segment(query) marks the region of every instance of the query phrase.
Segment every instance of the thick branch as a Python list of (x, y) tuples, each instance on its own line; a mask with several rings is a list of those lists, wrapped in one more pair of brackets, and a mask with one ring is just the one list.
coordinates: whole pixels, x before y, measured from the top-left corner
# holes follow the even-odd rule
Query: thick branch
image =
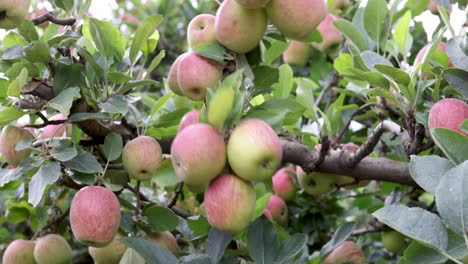
[(63, 19), (55, 17), (51, 12), (48, 12), (44, 14), (33, 19), (32, 20), (32, 21), (36, 26), (46, 22), (49, 21), (55, 24), (65, 26), (71, 26), (75, 24), (76, 20), (75, 18), (65, 18)]

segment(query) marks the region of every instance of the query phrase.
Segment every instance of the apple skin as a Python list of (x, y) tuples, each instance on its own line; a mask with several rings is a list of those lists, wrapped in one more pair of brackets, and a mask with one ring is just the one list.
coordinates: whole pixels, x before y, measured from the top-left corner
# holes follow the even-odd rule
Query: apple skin
[(89, 247), (88, 249), (89, 253), (93, 259), (95, 264), (119, 264), (121, 259), (125, 252), (128, 247), (120, 241), (120, 235), (116, 233), (116, 235), (112, 242), (106, 246), (101, 248)]
[(304, 192), (310, 195), (315, 196), (319, 196), (327, 193), (334, 189), (336, 184), (338, 180), (338, 176), (334, 174), (315, 172), (309, 173), (311, 174), (306, 174), (300, 166), (297, 166), (296, 169), (298, 180)]
[(463, 135), (468, 136), (468, 133), (464, 132), (458, 127), (463, 123), (464, 119), (468, 118), (468, 104), (460, 100), (451, 98), (447, 98), (439, 101), (432, 106), (429, 113), (429, 130), (431, 131), (436, 128), (445, 128), (450, 129), (454, 131)]
[[(425, 54), (429, 48), (430, 46), (430, 44), (426, 44), (417, 54), (414, 61), (414, 65), (417, 65), (421, 63), (423, 59)], [(442, 52), (446, 53), (446, 43), (441, 41), (438, 45), (436, 49)], [(449, 67), (453, 66), (453, 65), (449, 58), (447, 67)]]
[(206, 44), (212, 44), (217, 43), (215, 32), (215, 16), (210, 14), (202, 14), (193, 18), (190, 22), (187, 29), (187, 37), (189, 48), (193, 48), (199, 45)]
[(236, 235), (243, 231), (249, 224), (255, 210), (256, 198), (255, 191), (251, 183), (233, 175), (225, 174), (214, 179), (209, 185), (205, 193), (204, 200), (204, 206), (207, 219), (210, 225), (220, 230)]
[(216, 39), (223, 45), (234, 52), (241, 53), (246, 53), (258, 46), (266, 30), (267, 24), (267, 17), (264, 9), (248, 9), (237, 3), (236, 0), (224, 0), (218, 10), (216, 16), (215, 25)]
[(221, 173), (226, 164), (226, 147), (223, 136), (214, 128), (207, 124), (194, 124), (187, 127), (176, 136), (171, 146), (171, 157), (173, 166), (176, 174), (181, 180), (190, 185), (207, 185), (213, 179)]
[(354, 153), (358, 151), (360, 147), (360, 146), (355, 144), (351, 142), (350, 142), (343, 144), (344, 145), (340, 148), (345, 152)]
[(166, 232), (157, 232), (150, 234), (144, 238), (148, 240), (158, 244), (174, 254), (175, 255), (179, 254), (181, 250), (177, 243), (176, 239), (172, 233), (168, 231), (164, 231)]
[(208, 107), (208, 120), (211, 125), (217, 128), (221, 131), (223, 130), (224, 126), (230, 115), (234, 104), (235, 98), (235, 90), (231, 87), (220, 87), (213, 96), (209, 102)]
[(119, 202), (115, 194), (109, 189), (98, 186), (88, 186), (81, 189), (75, 194), (70, 207), (70, 225), (75, 239), (82, 244), (94, 247), (103, 247), (111, 243), (115, 236), (119, 228), (121, 215)]
[(382, 233), (382, 242), (385, 248), (389, 251), (395, 253), (401, 253), (406, 248), (405, 237), (400, 233), (394, 230), (390, 230), (392, 231), (387, 231)]
[(320, 50), (324, 51), (325, 50), (332, 45), (340, 43), (343, 39), (343, 37), (340, 31), (333, 25), (333, 21), (337, 19), (336, 17), (330, 14), (328, 14), (324, 20), (317, 26), (317, 30), (319, 31), (322, 36), (322, 42), (318, 44), (314, 43), (314, 47), (315, 46)]
[(285, 202), (280, 196), (276, 195), (271, 195), (266, 208), (263, 213), (268, 218), (282, 225), (286, 225), (288, 220), (288, 210), (287, 206)]
[(149, 136), (138, 136), (132, 140), (127, 143), (124, 147), (122, 153), (122, 162), (126, 171), (130, 177), (139, 180), (150, 180), (154, 174), (160, 166), (162, 161), (162, 150), (160, 144), (153, 138)]
[(3, 256), (2, 261), (3, 264), (37, 264), (34, 258), (34, 254), (35, 242), (28, 240), (18, 239), (11, 242), (6, 249)]
[(351, 241), (345, 241), (331, 252), (327, 257), (323, 263), (324, 264), (366, 264), (366, 260), (365, 255), (361, 248)]
[(243, 7), (251, 9), (264, 8), (266, 5), (270, 0), (236, 0), (238, 4), (242, 5)]
[(3, 17), (0, 20), (0, 27), (7, 30), (15, 28), (19, 26), (26, 18), (30, 4), (30, 0), (2, 0), (0, 3), (0, 13), (4, 13), (0, 17)]
[(296, 175), (296, 171), (292, 168), (288, 167), (286, 167), (277, 171), (273, 176), (272, 182), (274, 192), (279, 196), (286, 201), (289, 201), (294, 199), (296, 192), (296, 187), (293, 180), (291, 175), (289, 174), (293, 174)]
[(21, 161), (29, 155), (31, 151), (30, 149), (26, 149), (19, 151), (15, 150), (17, 144), (21, 141), (29, 141), (34, 139), (34, 136), (28, 130), (21, 128), (9, 125), (4, 127), (0, 135), (0, 153), (3, 157), (6, 162), (12, 165), (19, 165)]
[[(335, 0), (333, 4), (330, 9), (330, 10), (334, 10), (342, 8), (348, 1), (349, 0)], [(332, 0), (328, 0), (329, 3)]]
[(246, 119), (241, 121), (237, 127), (232, 132), (229, 139), (227, 149), (227, 155), (229, 163), (234, 172), (240, 177), (246, 180), (253, 181), (262, 181), (271, 178), (281, 164), (282, 158), (282, 147), (279, 138), (269, 124), (259, 119)]
[[(58, 125), (48, 125), (45, 127), (40, 129), (41, 133), (40, 134), (40, 139), (57, 138), (62, 137), (65, 132), (67, 137), (70, 137), (72, 133), (72, 124), (60, 124)], [(62, 114), (58, 114), (53, 116), (48, 120), (66, 120), (67, 118)]]
[(168, 74), (168, 86), (171, 91), (178, 95), (182, 96), (183, 94), (181, 90), (180, 89), (178, 82), (178, 70), (180, 63), (180, 62), (182, 59), (186, 54), (187, 53), (182, 53), (184, 54), (179, 55), (176, 59), (171, 66), (170, 70)]
[(39, 238), (34, 249), (34, 255), (35, 259), (38, 264), (72, 264), (72, 249), (66, 240), (62, 236), (55, 234), (49, 234), (41, 238)]
[(268, 17), (273, 25), (284, 35), (289, 38), (299, 40), (304, 39), (325, 19), (327, 12), (327, 7), (324, 0), (297, 0), (293, 1), (287, 0), (271, 0), (266, 7)]
[(177, 133), (180, 133), (182, 130), (191, 125), (199, 123), (200, 110), (192, 110), (184, 115), (181, 120), (179, 124), (178, 131)]
[(292, 40), (289, 44), (288, 48), (284, 51), (283, 55), (282, 55), (284, 63), (291, 65), (304, 66), (307, 62), (310, 56), (311, 52), (311, 48), (310, 44), (303, 42), (295, 40)]
[(199, 101), (205, 99), (207, 93), (207, 89), (210, 88), (215, 89), (221, 80), (222, 78), (222, 66), (216, 62), (203, 57), (194, 52), (188, 52), (181, 60), (177, 72), (177, 78), (179, 87), (183, 95), (194, 101)]

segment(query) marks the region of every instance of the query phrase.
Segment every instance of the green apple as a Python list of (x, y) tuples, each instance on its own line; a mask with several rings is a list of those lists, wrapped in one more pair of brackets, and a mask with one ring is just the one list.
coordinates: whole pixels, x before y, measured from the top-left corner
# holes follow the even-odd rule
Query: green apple
[(160, 145), (154, 138), (147, 136), (138, 136), (132, 140), (127, 143), (123, 149), (122, 154), (122, 161), (125, 169), (131, 178), (139, 180), (150, 180), (160, 166), (162, 161), (162, 150)]
[(236, 0), (238, 4), (242, 5), (243, 7), (251, 9), (264, 8), (266, 5), (270, 0)]
[(121, 259), (125, 252), (128, 247), (120, 241), (120, 237), (121, 237), (119, 233), (117, 233), (112, 242), (106, 246), (101, 248), (89, 247), (88, 249), (89, 253), (93, 259), (95, 264), (119, 264)]
[(45, 236), (40, 238), (39, 238), (34, 249), (34, 255), (35, 259), (38, 264), (72, 264), (72, 249), (68, 243), (61, 235), (53, 234), (49, 234)]
[(31, 151), (30, 149), (26, 149), (18, 151), (15, 150), (17, 144), (21, 141), (29, 141), (34, 139), (34, 136), (28, 130), (9, 125), (4, 127), (0, 135), (0, 153), (3, 157), (5, 161), (12, 165), (18, 165), (24, 158), (28, 157)]
[(144, 238), (155, 243), (163, 247), (169, 251), (176, 255), (181, 251), (176, 239), (172, 233), (168, 231), (164, 231), (166, 232), (156, 232), (149, 235)]
[(2, 262), (4, 264), (37, 264), (34, 258), (34, 254), (35, 242), (29, 240), (17, 239), (10, 243), (6, 249), (3, 255)]
[(235, 95), (234, 89), (231, 87), (221, 87), (216, 90), (214, 95), (209, 102), (208, 109), (208, 120), (211, 125), (221, 130), (223, 129), (226, 121), (231, 113), (233, 107)]
[(382, 233), (382, 242), (385, 248), (389, 251), (395, 253), (401, 253), (406, 248), (405, 237), (400, 233), (394, 230), (390, 230), (392, 231), (387, 231)]
[(313, 196), (319, 196), (327, 193), (334, 189), (337, 182), (339, 178), (337, 175), (328, 173), (314, 172), (307, 174), (303, 171), (301, 167), (297, 166), (296, 170), (299, 183), (304, 191), (306, 193)]
[(295, 40), (292, 40), (289, 44), (288, 48), (284, 51), (283, 55), (283, 59), (284, 63), (291, 65), (303, 66), (308, 62), (311, 51), (311, 47), (309, 43), (307, 43)]
[(0, 28), (7, 29), (7, 30), (11, 29), (16, 28), (25, 20), (30, 6), (30, 0), (0, 0)]

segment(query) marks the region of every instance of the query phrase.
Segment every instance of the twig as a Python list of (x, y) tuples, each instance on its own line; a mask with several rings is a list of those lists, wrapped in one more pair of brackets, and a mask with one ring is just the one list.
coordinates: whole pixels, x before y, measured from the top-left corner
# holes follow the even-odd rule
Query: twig
[(323, 136), (321, 140), (321, 146), (319, 154), (319, 157), (313, 162), (313, 166), (314, 170), (319, 167), (322, 162), (323, 162), (325, 158), (328, 153), (330, 146), (330, 141), (327, 136)]
[(75, 24), (76, 20), (75, 18), (65, 18), (63, 19), (55, 17), (51, 12), (48, 12), (44, 14), (37, 17), (33, 19), (32, 20), (35, 26), (39, 25), (48, 21), (58, 25), (67, 26), (72, 26)]
[(67, 208), (66, 210), (56, 217), (51, 221), (37, 231), (31, 239), (31, 240), (35, 240), (38, 236), (42, 235), (43, 232), (48, 229), (56, 228), (56, 226), (62, 222), (68, 215), (70, 211), (70, 208)]
[(47, 103), (48, 102), (41, 100), (35, 101), (19, 100), (21, 101), (16, 101), (13, 105), (19, 109), (24, 109), (37, 110), (41, 110)]
[(175, 193), (173, 197), (169, 203), (166, 207), (171, 208), (176, 204), (178, 198), (182, 191), (184, 184), (183, 182), (180, 182), (177, 187), (175, 191)]
[(318, 106), (323, 98), (330, 88), (331, 88), (337, 84), (338, 78), (338, 72), (334, 71), (333, 71), (332, 75), (329, 80), (329, 81), (325, 87), (322, 90), (319, 95), (316, 99), (315, 104), (315, 106)]
[[(141, 216), (140, 207), (140, 196), (138, 195), (136, 195), (136, 209), (135, 216), (138, 220)], [(137, 180), (136, 188), (135, 189), (137, 193), (140, 193), (141, 180)]]

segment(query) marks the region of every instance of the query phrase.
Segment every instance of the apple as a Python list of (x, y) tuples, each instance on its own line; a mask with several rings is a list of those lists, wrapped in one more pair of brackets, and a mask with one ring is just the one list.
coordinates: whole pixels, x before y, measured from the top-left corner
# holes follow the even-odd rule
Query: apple
[(188, 126), (199, 123), (200, 110), (192, 110), (184, 115), (181, 120), (179, 124), (178, 131), (177, 133), (179, 133)]
[(314, 46), (323, 51), (324, 50), (333, 45), (336, 44), (340, 43), (343, 39), (343, 37), (340, 31), (333, 25), (333, 21), (337, 18), (329, 13), (324, 20), (318, 25), (317, 29), (320, 33), (322, 36), (322, 42), (320, 43), (313, 43)]
[(3, 255), (2, 262), (4, 264), (37, 264), (34, 258), (34, 254), (35, 242), (28, 240), (18, 239), (11, 242), (6, 249)]
[(110, 244), (106, 246), (101, 248), (89, 247), (88, 249), (89, 253), (93, 259), (95, 264), (119, 264), (121, 259), (125, 252), (128, 247), (119, 240), (121, 236), (117, 233), (115, 237)]
[(190, 191), (195, 194), (202, 193), (206, 190), (207, 186), (207, 184), (186, 184), (186, 186), (188, 189)]
[(124, 13), (120, 15), (120, 18), (122, 22), (133, 26), (138, 26), (141, 22), (138, 18), (133, 15), (129, 13), (124, 12)]
[(176, 94), (181, 96), (183, 95), (178, 83), (178, 70), (180, 62), (185, 55), (187, 54), (185, 53), (178, 56), (171, 66), (171, 67), (168, 74), (168, 86), (170, 90)]
[(343, 144), (343, 146), (341, 148), (344, 152), (353, 153), (357, 152), (359, 150), (360, 146), (355, 144), (351, 142), (350, 142)]
[(238, 4), (242, 5), (243, 7), (251, 9), (264, 8), (266, 5), (270, 0), (236, 0)]
[(204, 196), (204, 207), (207, 219), (210, 225), (220, 230), (233, 234), (233, 235), (238, 234), (248, 226), (253, 216), (255, 210), (256, 198), (255, 191), (251, 183), (240, 178), (234, 175), (224, 174), (214, 179), (209, 185)]
[(144, 238), (148, 240), (158, 244), (166, 249), (176, 255), (181, 251), (176, 239), (172, 233), (168, 231), (164, 231), (166, 232), (157, 232), (150, 234)]
[(296, 191), (296, 187), (293, 180), (292, 175), (296, 175), (296, 171), (292, 168), (288, 167), (286, 167), (277, 171), (273, 176), (272, 182), (274, 192), (283, 199), (287, 201), (293, 200), (295, 196)]
[(281, 164), (282, 156), (282, 147), (279, 138), (269, 124), (259, 119), (246, 119), (241, 121), (237, 127), (232, 131), (229, 139), (227, 149), (227, 155), (229, 163), (234, 172), (240, 177), (246, 180), (253, 181), (260, 181), (270, 179)]
[(7, 30), (15, 28), (19, 26), (26, 18), (30, 4), (30, 0), (2, 0), (0, 3), (0, 27)]
[(314, 172), (307, 174), (303, 171), (301, 167), (297, 166), (296, 171), (299, 183), (304, 191), (306, 193), (313, 196), (319, 196), (329, 192), (335, 188), (335, 185), (338, 180), (337, 176), (333, 174), (317, 172)]
[(24, 159), (29, 156), (31, 149), (26, 149), (18, 151), (15, 150), (17, 144), (21, 141), (29, 141), (34, 139), (33, 135), (28, 130), (21, 128), (13, 126), (9, 125), (5, 126), (0, 134), (0, 153), (3, 157), (6, 162), (12, 165), (17, 165)]
[(324, 264), (365, 264), (366, 260), (365, 255), (361, 248), (351, 241), (345, 241), (340, 245), (333, 250), (327, 257), (323, 263)]
[(330, 10), (334, 10), (342, 8), (348, 1), (349, 0), (328, 0), (328, 2), (334, 1), (332, 6), (331, 6)]
[[(417, 54), (414, 61), (414, 65), (417, 65), (421, 63), (430, 46), (430, 44), (426, 44)], [(443, 52), (445, 55), (446, 53), (446, 43), (441, 41), (438, 45), (436, 49), (436, 51)], [(449, 67), (453, 66), (450, 60), (449, 58), (446, 66)]]
[(222, 131), (226, 122), (230, 115), (234, 104), (235, 94), (233, 87), (220, 87), (213, 96), (209, 102), (208, 107), (208, 120), (211, 125), (217, 128)]
[(468, 133), (463, 132), (459, 126), (463, 123), (464, 119), (468, 119), (468, 104), (460, 100), (451, 98), (446, 98), (439, 101), (432, 106), (429, 113), (429, 130), (431, 131), (436, 128), (445, 128), (450, 129), (463, 135), (468, 136)]
[(213, 179), (221, 173), (226, 164), (226, 148), (223, 136), (214, 128), (207, 124), (194, 124), (187, 127), (176, 136), (171, 146), (171, 156), (172, 162), (176, 175), (184, 182), (191, 185), (207, 185)]
[(271, 0), (266, 7), (268, 17), (273, 25), (284, 35), (289, 38), (299, 40), (307, 38), (325, 18), (327, 14), (327, 7), (324, 0), (297, 0), (293, 1), (287, 0)]
[(288, 220), (288, 210), (287, 206), (285, 202), (280, 196), (276, 195), (271, 195), (267, 206), (264, 211), (265, 216), (269, 218), (271, 220), (273, 220), (278, 223), (284, 225), (286, 225)]
[(283, 55), (283, 59), (284, 63), (291, 65), (304, 66), (307, 62), (310, 56), (311, 51), (311, 47), (309, 43), (307, 43), (295, 40), (292, 40), (289, 44), (288, 48), (284, 51)]
[(241, 5), (235, 0), (227, 0), (223, 1), (216, 14), (215, 26), (216, 38), (222, 45), (235, 52), (240, 53), (246, 53), (258, 46), (266, 30), (267, 24), (267, 17), (264, 9), (248, 9)]
[(197, 101), (205, 99), (207, 92), (208, 88), (216, 89), (222, 78), (222, 68), (220, 64), (216, 62), (203, 57), (194, 52), (188, 52), (181, 60), (177, 72), (177, 78), (179, 87), (183, 95), (192, 100)]
[(75, 239), (82, 244), (94, 247), (103, 247), (111, 243), (115, 236), (119, 227), (121, 214), (119, 201), (114, 193), (109, 189), (98, 186), (88, 186), (81, 189), (75, 194), (70, 207), (70, 225)]
[[(70, 137), (72, 133), (72, 125), (71, 123), (69, 124), (47, 125), (47, 126), (40, 129), (40, 138), (42, 139), (46, 139), (65, 136), (64, 135), (64, 134), (68, 137)], [(66, 120), (67, 118), (62, 114), (58, 114), (53, 116), (48, 120)]]
[(160, 145), (154, 138), (147, 136), (139, 136), (125, 144), (122, 153), (122, 159), (123, 165), (130, 177), (139, 180), (150, 180), (151, 178), (161, 165), (162, 159), (162, 150)]
[(193, 18), (190, 22), (187, 29), (187, 36), (188, 44), (190, 48), (194, 48), (199, 45), (206, 45), (213, 44), (217, 43), (215, 32), (215, 16), (210, 14), (202, 14)]
[(400, 233), (394, 230), (390, 230), (392, 231), (387, 231), (382, 233), (382, 242), (385, 248), (389, 251), (395, 253), (401, 253), (406, 248), (405, 237)]
[(72, 264), (72, 249), (68, 243), (61, 235), (53, 234), (49, 234), (45, 236), (40, 238), (39, 238), (34, 249), (34, 258), (38, 264)]

